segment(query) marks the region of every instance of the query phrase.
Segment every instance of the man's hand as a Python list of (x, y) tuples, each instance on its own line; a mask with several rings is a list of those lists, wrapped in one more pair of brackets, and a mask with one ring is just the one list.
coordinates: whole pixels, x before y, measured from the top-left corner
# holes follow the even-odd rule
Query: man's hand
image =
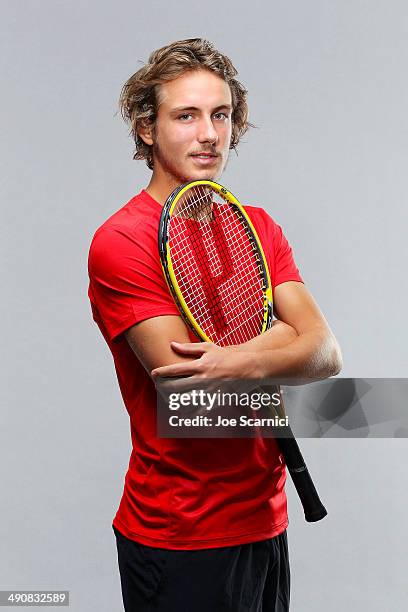
[(151, 373), (152, 378), (161, 377), (180, 377), (193, 376), (199, 378), (211, 379), (246, 378), (250, 379), (258, 377), (254, 355), (248, 351), (241, 351), (239, 347), (235, 346), (225, 347), (220, 347), (212, 343), (205, 342), (195, 343), (185, 343), (171, 342), (171, 348), (179, 354), (185, 356), (190, 356), (192, 360), (156, 368)]
[[(171, 349), (184, 357), (190, 356), (192, 360), (172, 364), (153, 369), (151, 373), (152, 378), (161, 377), (192, 376), (209, 379), (236, 379), (240, 378), (247, 379), (261, 379), (264, 373), (263, 369), (259, 367), (259, 361), (256, 355), (255, 347), (251, 348), (250, 343), (237, 346), (220, 347), (212, 343), (205, 342), (195, 343), (183, 343), (171, 341)], [(264, 334), (268, 348), (275, 349), (286, 346), (297, 337), (296, 331), (290, 326), (280, 321), (274, 321), (272, 329)]]

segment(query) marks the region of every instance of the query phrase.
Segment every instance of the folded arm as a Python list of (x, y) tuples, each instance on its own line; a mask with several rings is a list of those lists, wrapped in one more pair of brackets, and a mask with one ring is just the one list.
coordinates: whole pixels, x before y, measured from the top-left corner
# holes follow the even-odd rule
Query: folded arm
[(295, 377), (311, 379), (322, 379), (338, 374), (342, 366), (342, 359), (340, 347), (325, 318), (310, 293), (302, 283), (291, 281), (280, 285), (275, 288), (274, 296), (275, 300), (274, 307), (278, 317), (296, 330), (297, 336), (294, 341), (284, 346), (277, 348), (269, 346), (267, 335), (259, 336), (241, 346), (240, 349), (246, 351), (256, 348), (256, 355), (257, 367), (262, 377)]
[(165, 316), (149, 319), (136, 325), (126, 332), (126, 338), (145, 368), (153, 377), (162, 376), (197, 376), (203, 378), (254, 378), (277, 377), (298, 377), (312, 379), (321, 379), (338, 373), (341, 368), (341, 353), (337, 342), (326, 321), (312, 297), (302, 283), (288, 282), (276, 287), (274, 295), (275, 312), (279, 318), (270, 330), (244, 344), (221, 348), (213, 344), (201, 342), (191, 343), (184, 323), (179, 316)]
[[(190, 375), (192, 370), (206, 369), (206, 360), (201, 358), (207, 352), (218, 353), (217, 365), (211, 364), (217, 371), (213, 373), (216, 378), (228, 377), (232, 378), (237, 377), (238, 369), (242, 370), (245, 361), (247, 369), (248, 378), (253, 371), (255, 350), (241, 351), (239, 346), (223, 348), (218, 347), (213, 344), (203, 342), (191, 343), (187, 328), (180, 316), (160, 316), (142, 321), (127, 330), (125, 336), (130, 346), (148, 373), (154, 376), (181, 376)], [(268, 331), (268, 347), (280, 348), (295, 340), (297, 332), (290, 326), (275, 320), (272, 329)]]

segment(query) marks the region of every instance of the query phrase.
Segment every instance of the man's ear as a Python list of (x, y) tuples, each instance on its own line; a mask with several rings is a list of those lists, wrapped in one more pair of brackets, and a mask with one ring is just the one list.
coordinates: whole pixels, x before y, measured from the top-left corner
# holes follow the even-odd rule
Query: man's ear
[(151, 146), (153, 143), (153, 137), (154, 127), (152, 123), (147, 122), (143, 122), (139, 127), (137, 131), (138, 132), (138, 136), (142, 139), (145, 144)]

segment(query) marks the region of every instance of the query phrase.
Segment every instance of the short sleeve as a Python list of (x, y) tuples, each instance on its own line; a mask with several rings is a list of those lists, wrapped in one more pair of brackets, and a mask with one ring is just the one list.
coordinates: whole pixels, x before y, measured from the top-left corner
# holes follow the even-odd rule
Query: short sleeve
[(295, 262), (292, 249), (282, 230), (282, 227), (273, 220), (265, 210), (259, 207), (247, 206), (246, 209), (252, 221), (260, 239), (268, 263), (271, 279), (272, 289), (285, 282), (294, 281), (303, 282), (298, 268)]
[(119, 226), (112, 226), (100, 229), (95, 235), (90, 248), (88, 264), (89, 278), (89, 294), (94, 318), (98, 324), (102, 323), (109, 339), (113, 341), (128, 328), (146, 319), (162, 315), (178, 315), (179, 313), (167, 286), (160, 263), (157, 244), (157, 232), (137, 231), (142, 228), (140, 222), (138, 227), (134, 227), (131, 232)]
[(273, 242), (274, 258), (274, 272), (272, 282), (274, 287), (285, 282), (294, 281), (303, 282), (295, 262), (292, 249), (288, 241), (284, 235), (281, 226), (274, 224), (274, 238)]

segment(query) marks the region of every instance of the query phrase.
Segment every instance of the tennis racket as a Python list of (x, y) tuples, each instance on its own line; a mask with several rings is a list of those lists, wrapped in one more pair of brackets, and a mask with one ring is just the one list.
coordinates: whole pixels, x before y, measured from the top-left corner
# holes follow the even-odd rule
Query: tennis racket
[[(271, 281), (265, 256), (255, 229), (245, 210), (229, 191), (213, 181), (198, 180), (180, 186), (173, 191), (166, 201), (161, 216), (159, 227), (159, 249), (162, 266), (170, 290), (185, 322), (202, 340), (222, 346), (241, 344), (271, 328), (273, 314)], [(276, 439), (303, 506), (306, 521), (315, 522), (325, 517), (327, 512), (320, 500), (298, 445), (289, 426), (284, 437)]]

